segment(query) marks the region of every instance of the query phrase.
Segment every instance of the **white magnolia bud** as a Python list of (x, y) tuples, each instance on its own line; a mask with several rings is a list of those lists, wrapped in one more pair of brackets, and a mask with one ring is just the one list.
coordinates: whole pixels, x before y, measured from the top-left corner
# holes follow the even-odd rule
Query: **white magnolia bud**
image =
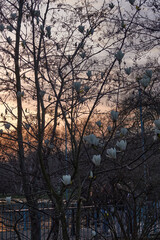
[(42, 98), (43, 98), (46, 92), (44, 90), (40, 90), (40, 92), (39, 93)]
[(114, 148), (110, 148), (112, 149), (108, 149), (107, 152), (108, 155), (106, 155), (110, 158), (116, 159), (116, 149)]
[(132, 6), (134, 4), (135, 0), (128, 0)]
[(96, 122), (96, 123), (98, 127), (102, 127), (102, 124), (100, 120)]
[(11, 196), (7, 197), (6, 198), (6, 202), (7, 204), (11, 204)]
[(118, 146), (116, 147), (119, 147), (121, 151), (125, 151), (127, 146), (127, 142), (123, 140), (119, 141), (121, 142), (117, 141), (116, 145)]
[(80, 25), (78, 27), (79, 32), (83, 33), (84, 31), (84, 26)]
[(156, 127), (156, 128), (160, 130), (160, 119), (158, 119), (154, 121), (154, 123)]
[(91, 134), (87, 136), (84, 136), (84, 140), (88, 143), (92, 145), (98, 146), (99, 144), (99, 139), (93, 134)]
[(107, 127), (109, 134), (112, 130), (112, 127), (110, 126)]
[(126, 74), (129, 75), (131, 74), (131, 67), (127, 68), (124, 69)]
[(95, 165), (96, 166), (100, 166), (101, 160), (101, 155), (94, 155), (92, 159), (92, 161)]
[(112, 110), (111, 113), (111, 117), (113, 121), (116, 121), (118, 118), (119, 113), (116, 111)]
[(0, 31), (3, 32), (5, 28), (3, 24), (0, 24)]
[(17, 16), (16, 13), (11, 13), (11, 16), (12, 20), (15, 20)]
[(73, 86), (75, 89), (78, 94), (80, 92), (81, 84), (80, 82), (74, 82)]
[(24, 91), (22, 92), (18, 91), (17, 93), (17, 97), (19, 97), (19, 98), (24, 96)]
[(90, 70), (85, 74), (89, 77), (87, 78), (90, 78), (92, 74)]
[(123, 54), (121, 50), (119, 50), (115, 55), (116, 59), (119, 61), (119, 65), (120, 64), (124, 56), (124, 52)]
[(148, 86), (151, 80), (150, 77), (149, 77), (146, 75), (145, 74), (141, 80), (140, 79), (140, 84), (145, 88)]
[(4, 124), (5, 128), (9, 130), (10, 126), (10, 123), (6, 123)]
[(62, 177), (62, 181), (65, 186), (66, 184), (66, 186), (71, 184), (71, 175), (63, 175)]
[(121, 128), (121, 130), (120, 130), (122, 135), (125, 136), (127, 134), (128, 130), (125, 128)]

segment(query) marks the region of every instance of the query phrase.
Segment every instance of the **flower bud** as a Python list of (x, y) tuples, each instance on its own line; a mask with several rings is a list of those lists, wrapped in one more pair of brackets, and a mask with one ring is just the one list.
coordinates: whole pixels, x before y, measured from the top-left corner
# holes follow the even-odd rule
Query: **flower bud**
[(81, 25), (79, 26), (78, 27), (79, 32), (83, 33), (84, 31), (84, 26)]
[(11, 204), (11, 196), (7, 197), (6, 198), (6, 202), (7, 204)]
[(11, 13), (11, 15), (10, 15), (12, 20), (15, 20), (17, 16), (16, 13)]
[(110, 126), (107, 127), (109, 134), (112, 130), (112, 127)]
[(107, 149), (107, 154), (109, 155), (106, 155), (110, 158), (116, 159), (116, 149), (114, 148), (110, 148), (112, 149)]
[(94, 155), (92, 159), (92, 162), (96, 165), (94, 166), (99, 166), (101, 162), (101, 155)]
[(90, 69), (86, 74), (88, 77), (89, 78), (90, 78), (92, 74), (91, 73)]
[(112, 110), (111, 113), (111, 117), (113, 121), (116, 121), (118, 118), (119, 113), (116, 111)]
[(9, 130), (10, 126), (10, 123), (5, 123), (4, 125), (7, 130)]
[(73, 86), (78, 94), (79, 92), (80, 94), (81, 83), (79, 82), (74, 82)]
[(131, 74), (131, 67), (127, 68), (124, 69), (126, 74), (129, 75)]
[(0, 24), (0, 31), (3, 32), (5, 28), (3, 24)]
[(154, 121), (154, 123), (157, 129), (160, 130), (160, 119), (158, 119)]
[(116, 59), (119, 61), (119, 65), (120, 64), (124, 56), (124, 52), (123, 54), (121, 50), (119, 50), (115, 55)]
[(121, 151), (125, 151), (127, 146), (127, 142), (123, 140), (119, 141), (121, 142), (117, 141), (116, 145), (118, 146), (116, 147), (119, 147)]
[(98, 127), (102, 127), (102, 125), (101, 121), (97, 121), (96, 123)]
[(91, 134), (87, 136), (84, 136), (84, 140), (88, 143), (95, 146), (99, 146), (99, 139), (93, 134)]
[(132, 6), (134, 4), (135, 0), (128, 0)]
[(65, 186), (66, 184), (66, 186), (71, 184), (71, 176), (69, 175), (63, 175), (62, 177), (62, 181)]
[(125, 128), (121, 128), (121, 130), (120, 130), (122, 135), (125, 136), (127, 134), (128, 130)]

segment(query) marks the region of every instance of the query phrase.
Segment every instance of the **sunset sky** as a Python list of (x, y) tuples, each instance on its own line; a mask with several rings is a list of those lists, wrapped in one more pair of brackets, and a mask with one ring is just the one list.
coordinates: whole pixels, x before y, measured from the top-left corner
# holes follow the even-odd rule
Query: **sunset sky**
[[(153, 49), (152, 50), (147, 52), (142, 58), (137, 61), (140, 65), (145, 63), (147, 56), (154, 57), (159, 57), (159, 64), (160, 62), (160, 58), (158, 54), (158, 47)], [(34, 110), (35, 102), (32, 100), (31, 99), (29, 104), (26, 98), (26, 99), (22, 100), (24, 109), (24, 111), (27, 107), (27, 111), (35, 113)], [(122, 14), (125, 11), (129, 13), (130, 11), (134, 9), (133, 6), (130, 5), (128, 1), (121, 0), (120, 2)], [(126, 52), (125, 56), (125, 60), (127, 63), (127, 67), (132, 66), (132, 60), (134, 57), (134, 53), (132, 52)], [(9, 104), (9, 107), (14, 109), (13, 111), (16, 116), (16, 99), (12, 99), (8, 97), (7, 103)], [(106, 105), (106, 98), (104, 98), (98, 108), (100, 110), (103, 112), (109, 110)], [(94, 6), (94, 7), (98, 9), (99, 8), (103, 5), (101, 4), (106, 4), (107, 8), (110, 1), (104, 1), (100, 0), (102, 1), (97, 1)], [(79, 4), (79, 1), (72, 0), (68, 0), (66, 1), (62, 1), (62, 3), (65, 2), (68, 4), (74, 5), (75, 4), (78, 2)], [(0, 105), (0, 112), (4, 114), (3, 115), (5, 114), (5, 108), (1, 102)], [(153, 19), (154, 19), (154, 16), (152, 12), (148, 12), (147, 15)], [(16, 121), (11, 118), (7, 118), (7, 120), (12, 122), (12, 123), (16, 124)], [(104, 58), (104, 57), (106, 53), (105, 51), (102, 53), (103, 54), (98, 56), (100, 60), (100, 58)], [(99, 36), (98, 37), (95, 33), (94, 40), (96, 42)], [(0, 123), (0, 129), (3, 128), (3, 123)], [(117, 7), (117, 1), (113, 1), (113, 2)], [(146, 13), (146, 9), (143, 8), (144, 14)], [(60, 10), (59, 15), (61, 15), (62, 14)], [(59, 31), (59, 37), (61, 33)], [(9, 116), (9, 114), (5, 115), (8, 116)], [(63, 13), (64, 15), (64, 10)]]

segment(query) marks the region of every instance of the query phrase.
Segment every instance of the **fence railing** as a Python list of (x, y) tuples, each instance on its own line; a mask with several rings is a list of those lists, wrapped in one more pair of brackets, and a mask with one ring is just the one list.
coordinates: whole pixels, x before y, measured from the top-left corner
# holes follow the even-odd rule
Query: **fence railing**
[[(152, 234), (159, 234), (160, 230), (160, 202), (151, 202), (142, 207), (138, 207), (136, 211), (136, 221), (135, 219), (135, 212), (125, 206), (120, 205), (116, 206), (107, 205), (103, 207), (96, 208), (95, 206), (83, 206), (81, 213), (81, 239), (93, 239), (94, 234), (96, 233), (97, 239), (116, 239), (116, 237), (120, 239), (124, 239), (124, 235), (131, 236), (135, 230), (134, 226), (136, 222), (137, 233), (140, 235), (138, 236), (146, 234), (149, 238)], [(19, 232), (22, 240), (31, 239), (31, 223), (29, 213), (29, 209), (26, 204), (22, 203), (12, 203), (7, 205), (6, 202), (0, 202), (0, 239), (5, 240), (9, 239), (12, 240), (17, 239), (17, 235), (15, 229)], [(50, 201), (40, 201), (37, 207), (38, 209), (40, 229), (41, 229), (41, 240), (46, 240), (51, 229), (52, 228), (54, 216), (53, 215), (53, 209), (52, 205)], [(69, 235), (71, 240), (75, 238), (76, 206), (72, 206), (66, 210), (66, 215)], [(60, 224), (59, 226), (59, 239), (63, 239)]]

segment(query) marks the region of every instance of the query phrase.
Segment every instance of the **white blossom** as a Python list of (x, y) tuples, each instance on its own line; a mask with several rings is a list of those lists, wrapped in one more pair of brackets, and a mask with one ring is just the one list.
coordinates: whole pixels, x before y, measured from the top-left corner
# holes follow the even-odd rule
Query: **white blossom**
[(160, 129), (160, 119), (158, 119), (154, 121), (154, 123), (157, 129)]
[(98, 146), (99, 144), (99, 139), (93, 134), (91, 134), (87, 136), (84, 136), (84, 140), (90, 144), (93, 145)]
[(24, 40), (22, 40), (22, 45), (24, 49), (26, 45), (26, 41)]
[(7, 28), (11, 33), (13, 31), (13, 27), (9, 25), (8, 24)]
[(135, 1), (136, 0), (129, 0), (130, 4), (133, 5)]
[(114, 4), (112, 3), (109, 4), (110, 9), (113, 9), (114, 8)]
[(102, 139), (102, 142), (100, 139), (98, 146), (100, 147), (104, 147), (105, 145)]
[(48, 148), (49, 147), (51, 149), (55, 148), (54, 147), (54, 145), (53, 144), (49, 144)]
[(119, 65), (120, 64), (124, 56), (124, 52), (123, 54), (121, 50), (119, 50), (115, 55), (116, 59), (119, 61)]
[(146, 75), (145, 74), (141, 80), (140, 79), (140, 83), (145, 89), (149, 84), (151, 79), (149, 79), (151, 78)]
[(152, 70), (146, 70), (146, 74), (150, 79), (152, 76)]
[(47, 26), (46, 29), (47, 32), (46, 37), (48, 37), (50, 40), (51, 34), (51, 26)]
[(35, 10), (34, 13), (35, 16), (38, 17), (40, 16), (40, 10)]
[(24, 91), (22, 92), (18, 91), (17, 93), (17, 97), (23, 97), (24, 95)]
[(104, 72), (101, 72), (101, 76), (102, 80), (105, 74)]
[(122, 151), (126, 150), (127, 144), (127, 142), (123, 140), (119, 141), (121, 142), (117, 141), (116, 145), (118, 146), (116, 147), (119, 147), (121, 151)]
[(157, 140), (160, 136), (160, 130), (159, 129), (155, 129), (155, 135), (153, 137), (154, 141), (158, 141)]
[(87, 30), (89, 34), (93, 35), (94, 31), (94, 29), (92, 28), (89, 30)]
[(7, 41), (11, 46), (12, 41), (11, 37), (8, 37), (7, 40)]
[(107, 149), (107, 154), (109, 155), (106, 155), (110, 158), (116, 159), (116, 149), (114, 148), (109, 148), (111, 149)]
[(40, 29), (41, 33), (45, 34), (44, 33), (44, 29), (43, 25), (40, 25)]
[(112, 130), (112, 127), (110, 126), (107, 127), (109, 134)]
[(89, 91), (90, 87), (88, 86), (84, 86), (84, 91), (87, 93)]
[(154, 135), (153, 138), (154, 141), (157, 141), (158, 137), (157, 139), (157, 135)]
[(11, 126), (10, 123), (6, 123), (4, 124), (5, 128), (9, 130), (10, 126)]
[(47, 146), (49, 143), (49, 139), (47, 139), (44, 141)]
[(83, 33), (84, 31), (84, 26), (80, 25), (78, 27), (79, 32)]
[(80, 82), (74, 82), (73, 86), (75, 89), (78, 94), (80, 92), (81, 84)]
[(96, 235), (96, 231), (92, 230), (91, 233), (92, 237), (95, 237)]
[(11, 196), (7, 197), (6, 198), (6, 202), (7, 204), (11, 204)]
[(47, 26), (46, 29), (47, 32), (50, 32), (51, 30), (51, 26)]
[(48, 101), (52, 101), (50, 100), (52, 99), (50, 95), (48, 97)]
[(80, 55), (83, 60), (86, 56), (86, 53), (84, 52), (83, 51)]
[(100, 120), (96, 122), (97, 126), (100, 127), (102, 126), (102, 124)]
[(79, 102), (83, 104), (86, 100), (86, 98), (80, 97), (79, 100)]
[(126, 74), (129, 75), (131, 74), (131, 67), (127, 68), (124, 69)]
[(112, 110), (111, 113), (111, 117), (113, 121), (116, 121), (118, 118), (119, 113), (116, 111)]
[(88, 177), (93, 178), (93, 173), (94, 172), (90, 171), (90, 176)]
[(68, 185), (71, 184), (71, 175), (63, 175), (62, 177), (62, 181), (64, 185)]
[(26, 123), (25, 122), (25, 127), (28, 131), (31, 126), (30, 124)]
[(5, 28), (3, 24), (0, 24), (0, 31), (3, 32)]
[(39, 93), (42, 98), (43, 98), (46, 92), (44, 90), (40, 90), (40, 92)]
[(99, 166), (101, 162), (101, 155), (94, 155), (92, 159), (92, 162), (96, 165), (94, 166)]
[(158, 135), (160, 134), (160, 130), (159, 129), (155, 129), (155, 134)]
[(11, 13), (11, 16), (12, 20), (15, 20), (17, 16), (16, 13)]
[(90, 78), (92, 74), (90, 70), (85, 74), (89, 77), (87, 78)]
[(121, 130), (120, 131), (123, 136), (125, 136), (127, 134), (128, 130), (125, 128), (121, 128)]

